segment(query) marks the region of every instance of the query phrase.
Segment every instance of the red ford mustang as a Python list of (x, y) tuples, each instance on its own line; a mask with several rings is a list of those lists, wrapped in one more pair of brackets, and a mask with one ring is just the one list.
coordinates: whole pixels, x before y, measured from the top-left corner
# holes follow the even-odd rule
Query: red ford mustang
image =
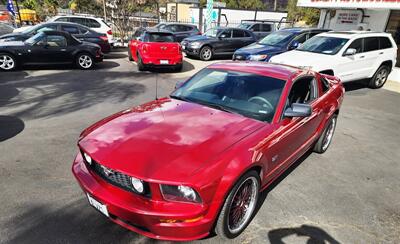
[(251, 63), (229, 62), (213, 64), (202, 70), (185, 82), (177, 85), (177, 89), (168, 97), (120, 112), (100, 121), (83, 131), (79, 140), (79, 152), (73, 164), (72, 170), (81, 187), (92, 205), (114, 222), (126, 228), (152, 238), (174, 240), (190, 240), (202, 238), (214, 231), (223, 238), (233, 238), (239, 235), (249, 223), (258, 200), (259, 192), (264, 189), (310, 148), (319, 153), (325, 152), (331, 142), (345, 89), (337, 78), (291, 67), (266, 63)]
[(173, 67), (177, 71), (181, 71), (183, 59), (181, 45), (177, 43), (173, 34), (165, 30), (149, 28), (145, 29), (141, 28), (136, 31), (133, 36), (128, 45), (128, 55), (130, 61), (136, 61), (138, 66), (139, 71), (143, 71), (150, 67), (160, 66), (169, 67)]

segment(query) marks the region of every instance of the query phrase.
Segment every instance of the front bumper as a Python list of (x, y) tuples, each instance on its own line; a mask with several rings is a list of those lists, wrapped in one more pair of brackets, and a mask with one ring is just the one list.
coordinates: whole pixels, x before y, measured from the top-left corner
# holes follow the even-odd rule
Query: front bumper
[[(198, 239), (208, 236), (210, 230), (213, 224), (215, 217), (215, 211), (207, 211), (210, 209), (204, 204), (198, 204), (174, 202), (169, 202), (162, 200), (158, 200), (156, 196), (161, 197), (160, 192), (152, 191), (152, 197), (151, 199), (137, 195), (110, 184), (88, 169), (79, 153), (73, 164), (72, 171), (83, 191), (89, 194), (98, 201), (107, 206), (108, 211), (110, 216), (110, 220), (130, 230), (151, 238), (157, 239), (179, 241), (186, 241)], [(179, 220), (176, 222), (160, 221), (162, 220)]]
[(200, 48), (192, 48), (189, 46), (182, 46), (182, 50), (185, 54), (194, 56), (198, 56), (200, 52)]

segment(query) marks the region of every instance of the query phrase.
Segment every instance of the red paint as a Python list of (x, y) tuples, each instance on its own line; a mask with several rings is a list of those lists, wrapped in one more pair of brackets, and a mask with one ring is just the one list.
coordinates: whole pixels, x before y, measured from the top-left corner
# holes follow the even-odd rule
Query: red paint
[[(209, 65), (213, 68), (255, 73), (287, 80), (275, 117), (270, 124), (196, 104), (165, 98), (158, 100), (118, 113), (95, 124), (84, 131), (81, 136), (78, 145), (96, 161), (107, 167), (146, 181), (150, 184), (151, 198), (143, 197), (109, 184), (88, 169), (79, 152), (74, 162), (72, 170), (82, 189), (107, 206), (112, 215), (111, 220), (131, 230), (155, 239), (182, 240), (198, 239), (208, 235), (231, 187), (242, 174), (253, 167), (261, 167), (262, 188), (265, 188), (311, 147), (322, 131), (327, 120), (340, 107), (345, 89), (335, 77), (324, 76), (332, 81), (330, 90), (323, 94), (319, 74), (290, 67), (266, 63), (227, 62)], [(311, 74), (315, 76), (319, 85), (320, 96), (312, 102), (313, 114), (306, 118), (288, 118), (280, 119), (293, 80), (304, 74)], [(198, 192), (202, 200), (201, 204), (164, 201), (158, 186), (161, 183), (188, 185)], [(176, 223), (162, 223), (160, 219), (176, 220)], [(271, 158), (275, 155), (280, 155), (273, 163)], [(184, 220), (197, 219), (193, 222), (184, 222)], [(137, 226), (127, 224), (129, 222)]]

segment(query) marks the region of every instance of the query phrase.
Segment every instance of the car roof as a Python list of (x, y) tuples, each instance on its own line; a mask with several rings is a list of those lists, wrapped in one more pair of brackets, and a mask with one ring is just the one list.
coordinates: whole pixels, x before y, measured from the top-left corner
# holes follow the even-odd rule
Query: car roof
[(299, 33), (313, 31), (318, 31), (325, 32), (323, 31), (327, 32), (331, 30), (330, 29), (316, 28), (310, 28), (296, 27), (292, 27), (290, 28), (285, 28), (278, 30), (281, 31), (286, 31), (288, 32)]
[(178, 25), (187, 26), (194, 27), (197, 25), (191, 24), (182, 23), (176, 22), (172, 22), (164, 23), (166, 22), (162, 22), (158, 24), (171, 25)]
[(350, 39), (361, 37), (365, 37), (384, 36), (391, 36), (391, 34), (389, 33), (381, 32), (363, 31), (329, 31), (331, 32), (326, 32), (319, 35), (324, 36), (343, 38)]
[(293, 66), (263, 62), (238, 61), (229, 61), (227, 62), (220, 62), (209, 65), (208, 68), (225, 70), (242, 72), (251, 73), (283, 80), (287, 80), (291, 78), (294, 74), (299, 73), (304, 71), (299, 68)]
[(92, 16), (76, 15), (57, 15), (59, 16), (55, 16), (51, 19), (61, 18), (59, 17), (65, 17), (69, 18), (73, 17), (80, 18), (87, 18), (94, 19), (98, 20), (103, 18), (101, 18)]
[(173, 34), (172, 32), (164, 29), (151, 27), (149, 28), (143, 28), (145, 32), (152, 33), (160, 33)]
[(83, 25), (76, 23), (70, 22), (57, 21), (53, 22), (47, 22), (39, 24), (37, 25), (44, 26), (49, 25), (60, 24), (74, 26), (86, 29), (92, 31), (91, 29)]

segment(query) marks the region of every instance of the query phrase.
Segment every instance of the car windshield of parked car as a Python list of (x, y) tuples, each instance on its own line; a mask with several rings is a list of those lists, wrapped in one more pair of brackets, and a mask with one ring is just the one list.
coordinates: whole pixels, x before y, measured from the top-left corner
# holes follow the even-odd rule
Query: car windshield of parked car
[(300, 47), (299, 47), (295, 50), (317, 53), (325, 54), (329, 55), (333, 55), (339, 52), (346, 43), (347, 43), (349, 39), (333, 37), (323, 36), (316, 36), (304, 42)]
[(258, 42), (260, 44), (274, 46), (282, 46), (289, 41), (295, 36), (295, 33), (287, 31), (277, 31), (279, 32), (274, 32), (268, 35), (262, 39)]
[(203, 34), (206, 36), (213, 37), (217, 37), (218, 33), (222, 30), (215, 28), (213, 28), (208, 30)]
[(147, 42), (175, 42), (175, 39), (173, 34), (169, 33), (147, 33), (145, 36), (144, 41)]
[(41, 40), (43, 40), (45, 36), (46, 35), (42, 32), (40, 32), (35, 35), (26, 40), (25, 43), (29, 45), (33, 45), (40, 41)]
[(206, 68), (195, 75), (171, 94), (171, 98), (199, 104), (227, 112), (238, 114), (254, 119), (270, 123), (274, 116), (278, 102), (285, 84), (284, 80), (274, 78), (251, 73)]

